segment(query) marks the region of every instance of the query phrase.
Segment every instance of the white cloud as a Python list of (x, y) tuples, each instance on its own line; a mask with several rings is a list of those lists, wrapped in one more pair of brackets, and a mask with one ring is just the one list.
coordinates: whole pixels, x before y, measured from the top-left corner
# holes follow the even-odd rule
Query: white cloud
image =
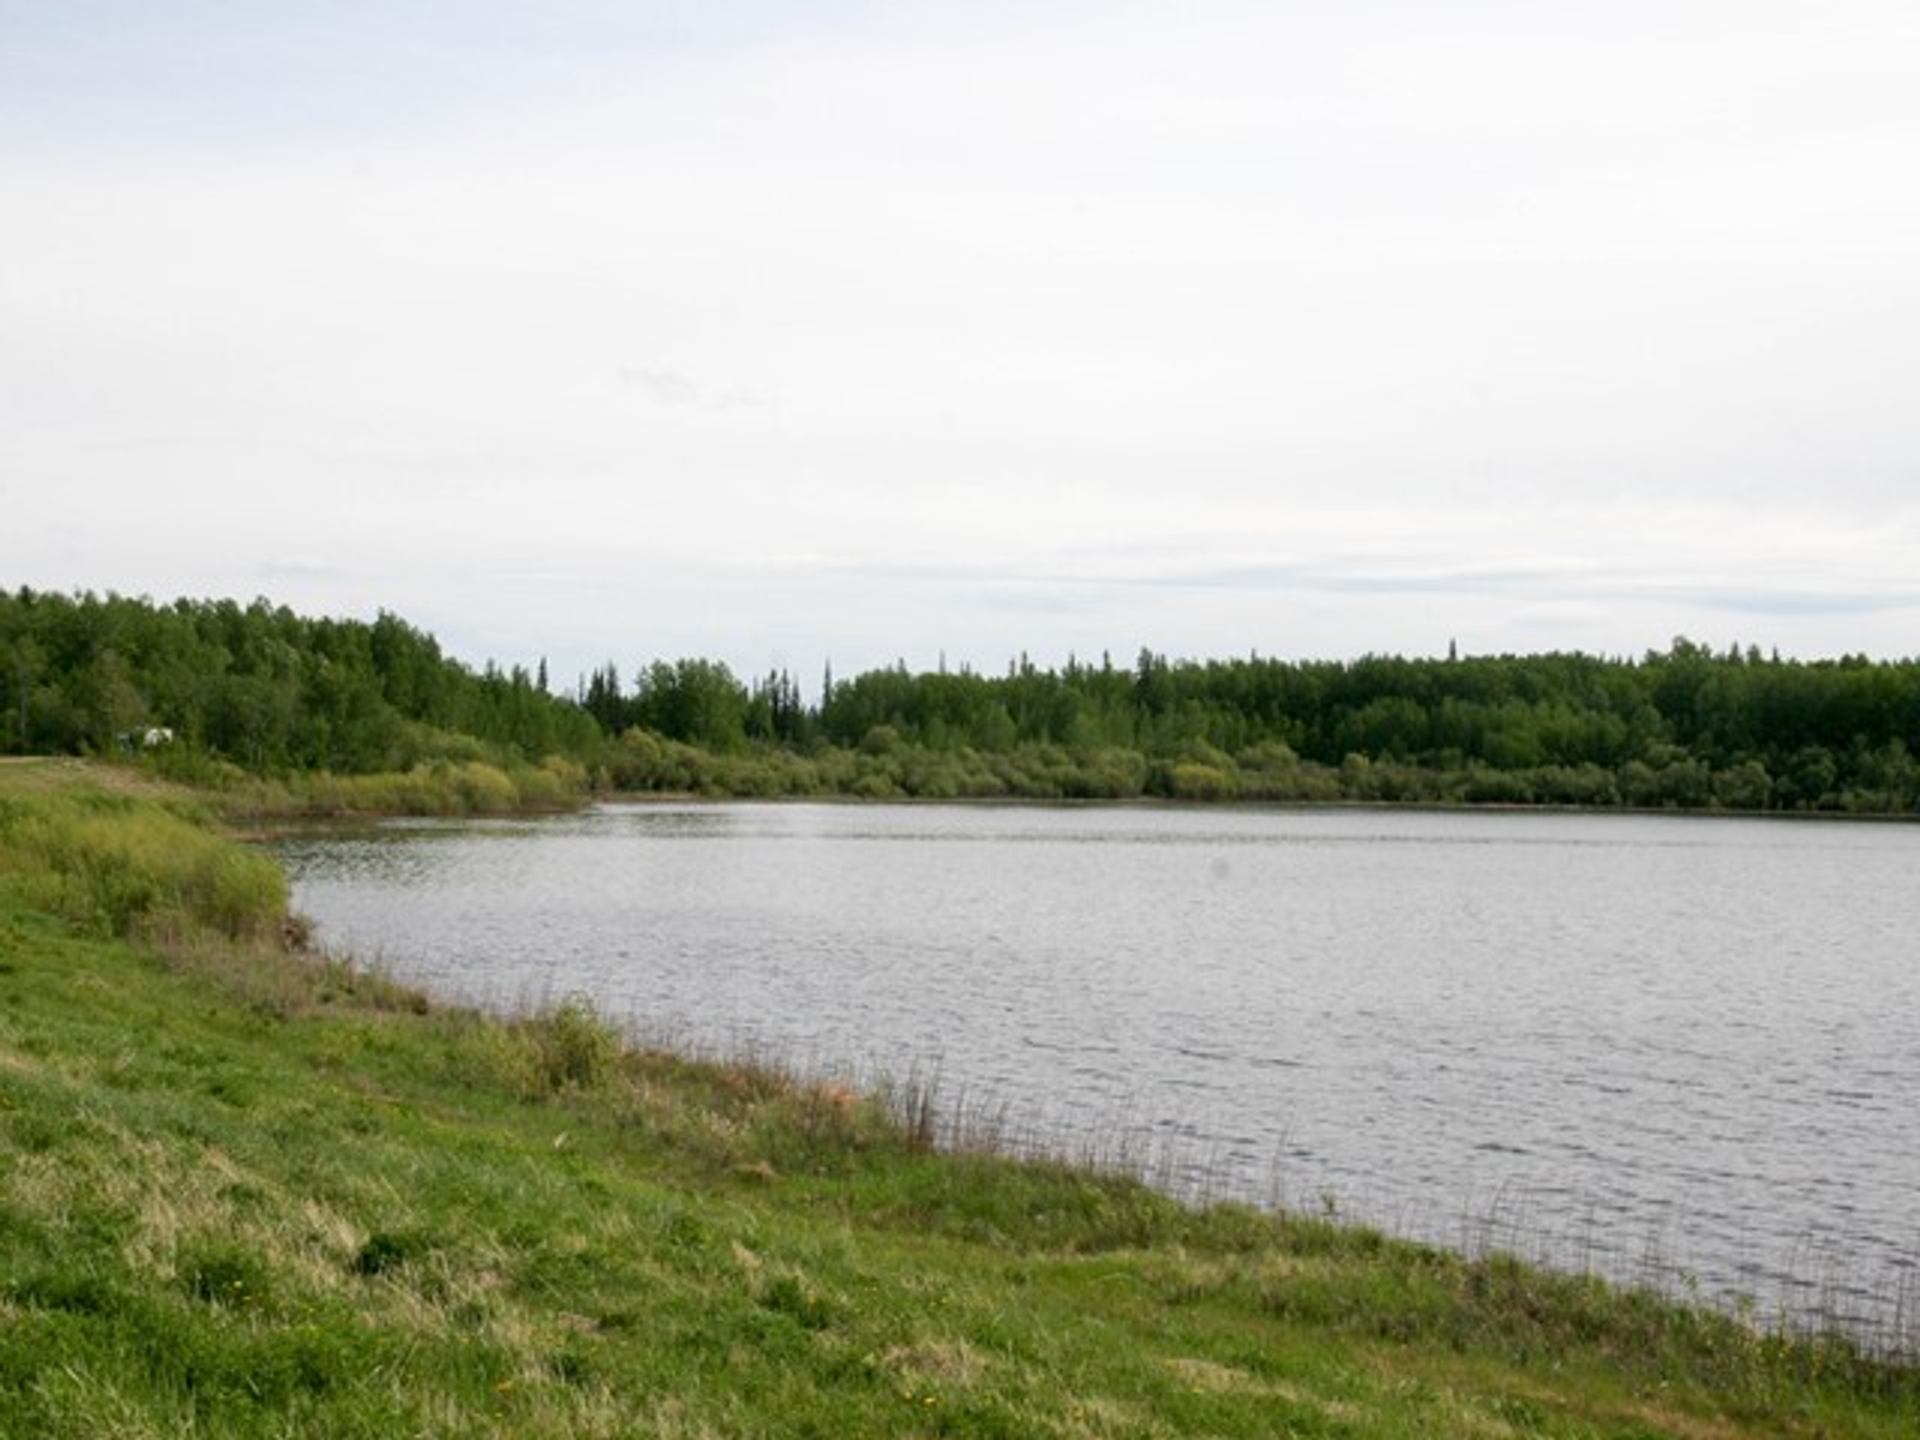
[[(167, 592), (262, 589), (322, 609), (401, 608), (477, 651), (550, 649), (568, 665), (665, 651), (812, 664), (1077, 649), (1316, 652), (1567, 644), (1626, 650), (1718, 626), (1791, 649), (1912, 651), (1916, 519), (1920, 194), (1899, 179), (1920, 141), (1920, 91), (1900, 69), (1920, 22), (1893, 4), (1553, 8), (1061, 8), (839, 15), (830, 26), (637, 39), (586, 6), (500, 44), (451, 40), (421, 7), (381, 32), (215, 32), (231, 94), (188, 93), (99, 38), (149, 125), (83, 125), (87, 49), (75, 35), (37, 35), (9, 53), (15, 76), (57, 57), (68, 101), (27, 89), (0, 168), (0, 577)], [(376, 59), (356, 94), (353, 54)]]

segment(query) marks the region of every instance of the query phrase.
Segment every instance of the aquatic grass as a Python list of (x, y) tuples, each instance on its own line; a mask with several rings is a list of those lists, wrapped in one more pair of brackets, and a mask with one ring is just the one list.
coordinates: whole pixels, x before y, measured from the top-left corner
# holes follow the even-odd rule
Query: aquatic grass
[[(778, 1136), (819, 1131), (805, 1116), (808, 1103), (838, 1115), (871, 1114), (889, 1134), (884, 1146), (951, 1159), (1009, 1160), (1086, 1179), (1138, 1187), (1186, 1212), (1232, 1214), (1247, 1208), (1248, 1196), (1225, 1181), (1228, 1168), (1218, 1153), (1176, 1134), (1160, 1133), (1124, 1106), (1070, 1130), (1041, 1097), (1023, 1104), (988, 1091), (951, 1090), (938, 1063), (909, 1067), (901, 1077), (879, 1071), (866, 1074), (785, 1053), (763, 1039), (713, 1043), (629, 1026), (620, 1032), (641, 1069), (669, 1062), (681, 1077), (710, 1070), (729, 1093), (803, 1096), (802, 1106), (777, 1116), (767, 1129)], [(1602, 1294), (1720, 1318), (1754, 1336), (1830, 1348), (1875, 1362), (1909, 1367), (1920, 1359), (1920, 1329), (1913, 1323), (1920, 1286), (1910, 1272), (1895, 1278), (1896, 1293), (1853, 1311), (1829, 1298), (1793, 1305), (1783, 1295), (1768, 1305), (1742, 1294), (1705, 1294), (1665, 1231), (1650, 1231), (1639, 1240), (1639, 1260), (1625, 1277), (1601, 1272), (1594, 1263), (1595, 1219), (1566, 1233), (1547, 1230), (1529, 1208), (1526, 1194), (1503, 1188), (1458, 1217), (1459, 1240), (1437, 1251), (1496, 1268), (1521, 1265), (1527, 1272), (1597, 1287)], [(1382, 1220), (1376, 1206), (1352, 1210), (1330, 1191), (1302, 1196), (1287, 1191), (1278, 1161), (1265, 1199), (1253, 1213), (1282, 1217), (1291, 1225), (1326, 1225), (1332, 1234), (1431, 1250), (1441, 1229), (1416, 1209)], [(754, 1173), (771, 1162), (788, 1168), (773, 1144), (754, 1140), (752, 1125), (724, 1126), (725, 1139), (704, 1145), (719, 1167)], [(1833, 1255), (1790, 1269), (1803, 1288), (1828, 1294), (1860, 1292), (1861, 1277)], [(975, 1239), (1002, 1237), (1004, 1215), (1020, 1211), (1020, 1202), (987, 1194), (961, 1221), (962, 1232)], [(540, 1025), (553, 1009), (551, 997), (522, 997), (505, 1011), (511, 1023)], [(1048, 1233), (1049, 1244), (1104, 1246), (1126, 1231), (1103, 1221), (1089, 1234)], [(800, 1168), (819, 1165), (822, 1157), (811, 1153)]]
[(554, 1008), (542, 1010), (505, 1022), (494, 1032), (502, 1042), (496, 1061), (502, 1072), (521, 1093), (534, 1096), (569, 1090), (595, 1091), (607, 1082), (622, 1051), (621, 1039), (614, 1027), (602, 1019), (586, 997), (570, 997)]

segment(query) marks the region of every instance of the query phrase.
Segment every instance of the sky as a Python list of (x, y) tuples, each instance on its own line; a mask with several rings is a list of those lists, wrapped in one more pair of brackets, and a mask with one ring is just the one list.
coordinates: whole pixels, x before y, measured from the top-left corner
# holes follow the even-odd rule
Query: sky
[(994, 670), (1015, 654), (1329, 657), (1566, 649), (1633, 655), (1679, 636), (1807, 654), (1920, 654), (1920, 16), (1912, 0), (1218, 3), (490, 3), (0, 1), (0, 585), (270, 599), (316, 614), (401, 613), (469, 660), (549, 661), (558, 680), (601, 663), (703, 654), (750, 673), (967, 662)]

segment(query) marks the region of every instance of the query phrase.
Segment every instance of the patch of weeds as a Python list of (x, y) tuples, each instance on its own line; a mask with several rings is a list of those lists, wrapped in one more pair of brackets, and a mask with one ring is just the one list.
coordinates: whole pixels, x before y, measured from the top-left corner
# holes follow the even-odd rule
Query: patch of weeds
[(226, 1073), (216, 1073), (208, 1078), (203, 1087), (205, 1095), (238, 1109), (246, 1109), (252, 1105), (254, 1098), (252, 1089), (244, 1081)]
[(1513, 1396), (1499, 1396), (1494, 1399), (1489, 1407), (1492, 1414), (1506, 1424), (1524, 1433), (1538, 1432), (1546, 1423), (1547, 1417), (1538, 1404), (1526, 1398)]
[(414, 1232), (376, 1231), (360, 1246), (351, 1263), (353, 1274), (369, 1277), (381, 1275), (426, 1255), (432, 1247), (425, 1238)]
[(265, 1305), (271, 1297), (270, 1275), (266, 1267), (252, 1251), (226, 1241), (203, 1241), (184, 1248), (177, 1259), (176, 1268), (181, 1286), (191, 1296), (206, 1303), (236, 1309), (253, 1309)]
[(273, 1200), (270, 1194), (259, 1186), (248, 1181), (241, 1180), (232, 1182), (222, 1187), (218, 1194), (221, 1201), (237, 1210), (259, 1213), (267, 1209)]
[(55, 1148), (63, 1139), (64, 1129), (45, 1116), (34, 1113), (18, 1113), (10, 1116), (8, 1122), (9, 1137), (18, 1149), (27, 1154), (43, 1154)]
[(278, 1405), (296, 1395), (325, 1395), (364, 1371), (363, 1342), (338, 1327), (303, 1325), (281, 1330), (265, 1338), (251, 1358), (254, 1380), (263, 1398)]
[(137, 1214), (133, 1205), (105, 1196), (76, 1197), (71, 1203), (63, 1218), (65, 1231), (73, 1244), (98, 1248), (104, 1250), (121, 1245), (130, 1238), (137, 1227)]
[(832, 1305), (796, 1275), (784, 1273), (770, 1277), (760, 1289), (757, 1299), (762, 1308), (791, 1318), (805, 1329), (817, 1331), (829, 1328), (835, 1319)]
[(620, 1035), (584, 998), (571, 998), (552, 1011), (500, 1025), (480, 1024), (465, 1030), (460, 1048), (496, 1083), (504, 1083), (524, 1099), (538, 1099), (568, 1091), (599, 1090), (616, 1072), (623, 1047)]
[(1195, 1214), (1188, 1223), (1185, 1242), (1195, 1249), (1205, 1252), (1233, 1254), (1250, 1254), (1271, 1246), (1275, 1242), (1276, 1228), (1273, 1217), (1244, 1204), (1219, 1203)]
[(569, 1088), (588, 1089), (597, 1087), (611, 1074), (622, 1048), (619, 1035), (584, 998), (573, 998), (539, 1019), (527, 1023), (527, 1032), (534, 1044), (540, 1074), (548, 1089), (556, 1091)]
[(554, 1379), (563, 1384), (578, 1387), (587, 1385), (593, 1378), (594, 1366), (590, 1356), (582, 1349), (576, 1346), (571, 1346), (553, 1354), (548, 1360), (546, 1367)]
[(703, 1219), (689, 1210), (675, 1210), (673, 1219), (668, 1219), (664, 1233), (667, 1243), (688, 1250), (696, 1250), (712, 1239), (712, 1233)]
[(104, 1316), (115, 1313), (120, 1307), (120, 1295), (116, 1288), (98, 1275), (88, 1272), (56, 1272), (34, 1274), (10, 1287), (7, 1293), (13, 1303), (26, 1307), (79, 1315)]

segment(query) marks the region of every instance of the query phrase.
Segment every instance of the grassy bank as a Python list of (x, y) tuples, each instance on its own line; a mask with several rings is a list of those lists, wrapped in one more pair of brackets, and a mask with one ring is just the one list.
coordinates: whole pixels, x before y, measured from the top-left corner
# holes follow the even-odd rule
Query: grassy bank
[(214, 799), (221, 813), (235, 821), (401, 815), (455, 817), (554, 813), (578, 807), (589, 797), (590, 777), (583, 765), (554, 755), (538, 764), (498, 763), (473, 757), (422, 762), (406, 770), (351, 774), (312, 770), (262, 776), (193, 752), (178, 751), (145, 758), (137, 770), (159, 780), (180, 783)]
[(1311, 1218), (1183, 1208), (1128, 1181), (980, 1155), (940, 1155), (877, 1101), (746, 1066), (699, 1065), (626, 1047), (584, 1007), (503, 1024), (286, 946), (285, 886), (270, 862), (225, 840), (191, 795), (64, 767), (0, 767), (0, 1435), (936, 1436), (1912, 1436), (1920, 1422), (1920, 1379), (1833, 1342), (1772, 1338), (1726, 1318), (1495, 1259), (1475, 1262)]

